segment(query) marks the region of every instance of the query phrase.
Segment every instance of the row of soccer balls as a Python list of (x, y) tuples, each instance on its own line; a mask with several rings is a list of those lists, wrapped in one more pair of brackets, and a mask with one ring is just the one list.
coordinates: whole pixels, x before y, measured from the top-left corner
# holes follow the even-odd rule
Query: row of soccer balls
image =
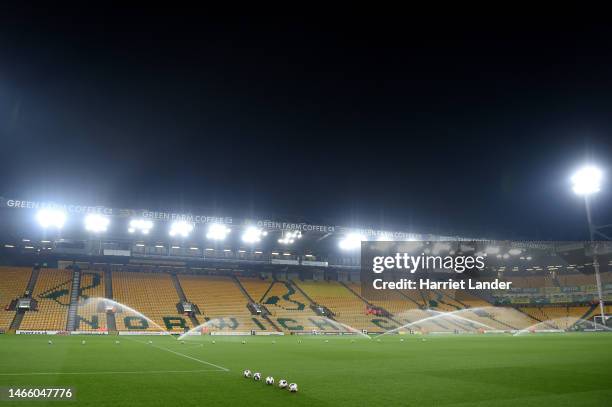
[[(296, 383), (292, 383), (288, 384), (287, 380), (281, 379), (278, 384), (279, 388), (287, 388), (291, 392), (298, 392), (298, 387)], [(246, 378), (251, 378), (251, 375), (255, 381), (261, 381), (261, 373), (257, 372), (253, 374), (250, 370), (246, 369), (248, 370), (244, 370), (243, 375)], [(264, 382), (268, 385), (273, 385), (275, 381), (272, 376), (267, 376)]]

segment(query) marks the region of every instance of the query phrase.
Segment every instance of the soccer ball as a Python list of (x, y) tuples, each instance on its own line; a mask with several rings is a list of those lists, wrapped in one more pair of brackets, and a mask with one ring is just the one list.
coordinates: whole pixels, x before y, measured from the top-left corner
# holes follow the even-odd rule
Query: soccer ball
[(260, 381), (261, 379), (261, 375), (258, 371), (257, 373), (254, 373), (253, 378), (256, 381)]
[(244, 370), (243, 375), (246, 378), (250, 378), (251, 376), (251, 371), (247, 369), (248, 370)]
[(116, 344), (120, 344), (120, 341), (116, 340), (115, 343)]
[(50, 345), (54, 343), (50, 340), (48, 340), (48, 344)]
[(246, 344), (246, 341), (244, 340), (243, 339), (242, 344)]
[(83, 344), (81, 345), (83, 345), (87, 344), (86, 343), (85, 339), (84, 341), (83, 339), (81, 343)]
[(296, 392), (298, 391), (298, 387), (296, 383), (291, 383), (288, 388), (290, 392)]
[(288, 384), (286, 380), (282, 379), (280, 379), (278, 384), (279, 388), (286, 388)]
[(274, 383), (274, 378), (270, 376), (266, 377), (265, 381), (267, 385), (273, 385)]

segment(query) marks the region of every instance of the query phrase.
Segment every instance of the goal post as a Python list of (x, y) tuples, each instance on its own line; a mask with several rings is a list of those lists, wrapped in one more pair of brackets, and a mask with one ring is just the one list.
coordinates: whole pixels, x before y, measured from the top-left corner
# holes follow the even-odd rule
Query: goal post
[(594, 320), (595, 328), (597, 329), (601, 329), (605, 327), (608, 328), (612, 328), (612, 316), (607, 314), (605, 315), (596, 315), (594, 316)]

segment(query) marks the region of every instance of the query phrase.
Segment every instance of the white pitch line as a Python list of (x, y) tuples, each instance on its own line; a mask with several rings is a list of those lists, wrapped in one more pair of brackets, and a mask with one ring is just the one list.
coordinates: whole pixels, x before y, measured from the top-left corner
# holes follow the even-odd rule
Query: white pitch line
[[(202, 360), (196, 358), (191, 356), (180, 353), (170, 349), (153, 344), (149, 344), (149, 346), (155, 347), (155, 348), (167, 351), (172, 353), (198, 362), (204, 364), (215, 367), (224, 371), (229, 371), (229, 369), (209, 362)], [(147, 345), (146, 343), (134, 340), (132, 340), (132, 341)]]
[(165, 350), (172, 353), (204, 364), (215, 367), (224, 371), (229, 371), (229, 369), (209, 362), (198, 359), (194, 357), (177, 352), (170, 349), (159, 346), (153, 344), (150, 346), (152, 346), (159, 349)]
[(213, 372), (217, 372), (221, 371), (217, 369), (213, 370), (207, 369), (209, 370), (164, 370), (142, 371), (110, 371), (88, 372), (38, 372), (16, 373), (0, 373), (0, 376), (23, 376), (46, 375), (86, 375), (129, 374), (155, 374), (178, 373), (190, 373)]

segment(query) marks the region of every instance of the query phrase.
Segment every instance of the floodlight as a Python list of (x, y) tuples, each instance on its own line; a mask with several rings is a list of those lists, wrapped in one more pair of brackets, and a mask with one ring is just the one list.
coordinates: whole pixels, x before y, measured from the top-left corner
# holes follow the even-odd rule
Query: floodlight
[(222, 224), (211, 224), (209, 227), (206, 235), (207, 239), (216, 240), (224, 240), (231, 231), (228, 227)]
[(173, 237), (177, 236), (185, 238), (190, 234), (193, 229), (193, 225), (192, 224), (182, 220), (176, 221), (172, 223), (170, 228), (169, 235)]
[(301, 239), (302, 235), (301, 231), (287, 231), (289, 232), (285, 232), (282, 238), (277, 240), (279, 243), (287, 245), (289, 244), (293, 244), (295, 241), (295, 239)]
[[(571, 178), (574, 194), (585, 196), (585, 205), (591, 243), (594, 243), (594, 234), (599, 232), (598, 227), (593, 224), (590, 206), (589, 195), (599, 192), (601, 188), (601, 184), (603, 176), (601, 170), (591, 165), (587, 165), (576, 172)], [(597, 260), (597, 255), (594, 251), (593, 256), (593, 265), (595, 273), (597, 286), (597, 296), (599, 303), (602, 321), (605, 321), (605, 305), (599, 270), (599, 264)]]
[(448, 243), (442, 243), (436, 242), (433, 246), (432, 253), (436, 255), (437, 255), (442, 251), (449, 251), (450, 249), (450, 244)]
[(366, 240), (365, 237), (360, 234), (356, 233), (348, 233), (339, 243), (339, 247), (343, 250), (353, 250), (359, 248), (362, 240)]
[(98, 214), (91, 214), (86, 216), (85, 221), (85, 229), (91, 232), (98, 233), (106, 231), (110, 222), (108, 218)]
[(603, 176), (601, 170), (593, 166), (585, 166), (579, 170), (572, 176), (571, 181), (573, 185), (572, 190), (578, 195), (589, 195), (600, 191), (602, 178)]
[(60, 229), (64, 226), (66, 219), (66, 215), (64, 211), (57, 209), (49, 209), (45, 208), (38, 211), (36, 218), (40, 226), (46, 229), (50, 227)]
[(262, 237), (267, 235), (267, 232), (253, 226), (249, 226), (244, 232), (242, 236), (242, 238), (243, 242), (248, 243), (256, 243), (260, 241)]
[(486, 254), (498, 254), (500, 250), (500, 248), (496, 246), (490, 246), (486, 248), (485, 251)]
[(145, 219), (132, 219), (129, 224), (128, 232), (130, 233), (134, 233), (138, 231), (143, 234), (148, 234), (149, 232), (153, 227), (153, 222), (149, 220)]
[(518, 248), (513, 248), (508, 251), (508, 253), (511, 255), (518, 255), (522, 253), (522, 250)]

